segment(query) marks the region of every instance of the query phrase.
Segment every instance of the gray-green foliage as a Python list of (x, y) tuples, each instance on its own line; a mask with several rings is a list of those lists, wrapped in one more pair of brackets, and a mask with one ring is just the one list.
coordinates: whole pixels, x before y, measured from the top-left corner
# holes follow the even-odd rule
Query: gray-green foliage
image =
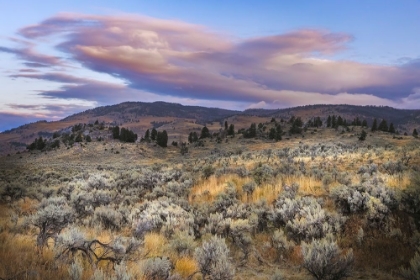
[(110, 279), (113, 280), (130, 280), (134, 278), (132, 274), (127, 271), (127, 267), (125, 262), (121, 262), (120, 264), (115, 265), (115, 275)]
[(180, 256), (185, 255), (192, 255), (196, 246), (196, 242), (194, 241), (194, 237), (184, 231), (177, 231), (172, 237), (170, 241), (169, 242), (169, 248), (174, 251)]
[(137, 237), (143, 236), (146, 232), (155, 231), (163, 231), (163, 233), (169, 237), (177, 230), (182, 231), (193, 232), (194, 223), (194, 219), (193, 215), (177, 205), (171, 202), (166, 197), (158, 200), (144, 202), (132, 215), (133, 217), (133, 226), (134, 232)]
[(164, 257), (155, 257), (157, 258), (152, 258), (145, 260), (141, 266), (144, 275), (147, 280), (155, 280), (166, 279), (169, 277), (171, 268), (171, 263), (169, 259)]
[(55, 238), (57, 234), (59, 234), (68, 224), (72, 222), (74, 217), (72, 208), (68, 206), (65, 197), (53, 197), (51, 198), (42, 200), (40, 204), (36, 213), (29, 218), (31, 224), (39, 229), (39, 232), (37, 238), (37, 246), (42, 247), (46, 245), (49, 238)]
[(351, 249), (344, 254), (338, 246), (336, 241), (330, 235), (325, 238), (319, 239), (315, 239), (310, 243), (302, 242), (302, 252), (304, 259), (303, 266), (316, 280), (338, 280), (349, 276), (351, 271), (351, 267), (353, 263), (353, 253)]
[(96, 208), (94, 212), (93, 222), (96, 224), (101, 224), (103, 228), (108, 229), (114, 230), (118, 230), (122, 227), (124, 219), (122, 214), (114, 209), (103, 206), (99, 206), (101, 207)]
[(83, 266), (79, 261), (75, 260), (70, 266), (68, 269), (70, 279), (73, 280), (78, 280), (82, 279), (83, 271), (84, 271)]
[(274, 175), (274, 171), (269, 165), (265, 164), (260, 164), (252, 171), (252, 175), (256, 184), (260, 185), (260, 184), (268, 182), (272, 179)]
[(277, 259), (278, 259), (282, 258), (283, 254), (284, 254), (291, 250), (295, 245), (294, 241), (289, 240), (283, 230), (275, 230), (271, 238), (271, 243), (273, 248), (276, 250), (277, 254)]
[(214, 235), (210, 240), (203, 243), (201, 247), (196, 248), (194, 256), (197, 262), (204, 279), (208, 276), (212, 279), (216, 280), (217, 279), (227, 279), (233, 279), (235, 272), (234, 268), (229, 259), (229, 250), (226, 245), (224, 240)]
[(324, 237), (326, 234), (339, 231), (341, 226), (344, 221), (336, 215), (326, 212), (315, 198), (311, 197), (300, 197), (296, 196), (298, 187), (296, 186), (284, 186), (284, 191), (279, 196), (275, 202), (269, 217), (276, 227), (285, 226), (289, 235), (298, 241)]

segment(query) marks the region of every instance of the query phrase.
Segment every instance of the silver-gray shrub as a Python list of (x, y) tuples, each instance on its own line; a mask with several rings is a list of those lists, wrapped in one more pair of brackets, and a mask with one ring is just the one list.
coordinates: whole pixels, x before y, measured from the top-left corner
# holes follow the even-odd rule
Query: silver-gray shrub
[(310, 243), (302, 242), (303, 266), (308, 272), (311, 275), (318, 280), (338, 280), (349, 276), (354, 259), (352, 249), (349, 250), (344, 254), (331, 235), (319, 240), (315, 239)]
[(151, 258), (144, 261), (141, 265), (141, 269), (143, 273), (143, 274), (147, 280), (155, 280), (166, 279), (169, 277), (172, 265), (169, 259), (165, 257), (158, 257), (154, 258)]
[(239, 202), (238, 198), (238, 194), (234, 185), (234, 183), (230, 182), (228, 182), (228, 186), (225, 190), (225, 191), (218, 194), (215, 199), (212, 206), (212, 211), (215, 212), (221, 212), (225, 213), (229, 207)]
[(106, 274), (102, 271), (104, 270), (99, 269), (95, 269), (95, 270), (91, 278), (89, 279), (92, 280), (105, 280), (107, 279)]
[(238, 220), (233, 220), (230, 225), (230, 230), (229, 235), (232, 240), (233, 244), (235, 244), (242, 252), (244, 254), (243, 261), (247, 260), (250, 252), (250, 248), (252, 243), (251, 230), (252, 232), (252, 226), (247, 219), (236, 219)]
[(246, 219), (250, 216), (251, 212), (251, 208), (250, 205), (245, 204), (241, 203), (239, 203), (231, 206), (227, 209), (225, 215), (223, 215), (227, 218), (238, 219)]
[(261, 185), (262, 183), (266, 183), (272, 180), (274, 175), (274, 170), (269, 165), (265, 164), (260, 164), (252, 170), (252, 175), (256, 184)]
[(112, 278), (111, 276), (111, 280), (130, 280), (134, 278), (132, 274), (129, 272), (128, 271), (125, 262), (121, 262), (120, 264), (115, 265), (115, 274)]
[(229, 218), (225, 218), (223, 214), (221, 213), (211, 213), (209, 217), (205, 226), (204, 231), (213, 235), (217, 235), (221, 236), (226, 237), (229, 235), (231, 223), (233, 221)]
[(339, 232), (344, 220), (331, 213), (327, 213), (316, 199), (312, 197), (298, 197), (290, 199), (286, 194), (280, 196), (275, 203), (269, 218), (274, 224), (277, 227), (285, 226), (290, 236), (294, 238), (296, 241), (307, 240), (314, 238), (322, 238), (327, 234), (333, 232)]
[(355, 187), (348, 187), (344, 185), (340, 185), (330, 191), (330, 195), (339, 207), (343, 213), (353, 213), (362, 212), (367, 209), (367, 204), (370, 198), (368, 193), (362, 190)]
[(271, 243), (272, 247), (276, 250), (277, 254), (277, 261), (282, 258), (283, 258), (283, 254), (287, 254), (295, 245), (295, 243), (291, 240), (289, 240), (283, 230), (275, 230), (271, 238)]
[(38, 228), (39, 232), (37, 238), (37, 246), (41, 248), (47, 244), (48, 239), (56, 237), (67, 225), (73, 221), (74, 217), (74, 213), (71, 207), (68, 206), (65, 197), (53, 197), (48, 199), (43, 199), (39, 205), (37, 211), (34, 215), (30, 216), (28, 220), (30, 224)]
[(224, 239), (220, 238), (214, 235), (209, 241), (205, 241), (202, 246), (196, 249), (194, 255), (199, 267), (204, 279), (208, 276), (212, 279), (224, 279), (228, 280), (233, 278), (235, 272), (234, 267), (231, 263), (229, 257), (229, 250), (225, 243)]
[(146, 232), (155, 231), (159, 231), (163, 228), (165, 230), (164, 234), (170, 236), (177, 230), (186, 231), (192, 234), (194, 225), (194, 219), (193, 215), (177, 205), (171, 202), (166, 198), (164, 197), (158, 200), (144, 202), (141, 206), (132, 213), (133, 226), (134, 234), (138, 237), (142, 237)]
[(76, 260), (72, 262), (72, 263), (68, 269), (69, 276), (71, 280), (78, 280), (82, 279), (83, 272), (84, 270), (83, 265), (78, 261)]
[(169, 242), (169, 248), (173, 251), (175, 251), (178, 255), (182, 256), (184, 255), (191, 256), (194, 252), (194, 250), (196, 246), (196, 242), (194, 241), (194, 237), (189, 234), (188, 232), (182, 231), (177, 231), (172, 237), (170, 241)]
[(245, 183), (242, 187), (243, 192), (248, 196), (252, 195), (252, 194), (254, 191), (257, 185), (256, 184), (254, 181), (250, 181), (250, 182)]
[(112, 208), (104, 206), (99, 206), (101, 207), (96, 208), (94, 212), (93, 223), (97, 224), (101, 224), (104, 229), (118, 230), (122, 229), (121, 228), (124, 224), (124, 218), (122, 214)]

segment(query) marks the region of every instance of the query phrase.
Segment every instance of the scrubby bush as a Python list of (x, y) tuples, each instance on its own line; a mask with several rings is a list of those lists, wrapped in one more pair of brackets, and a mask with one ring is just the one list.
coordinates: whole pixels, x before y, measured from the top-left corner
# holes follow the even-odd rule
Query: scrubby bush
[(168, 279), (172, 265), (169, 259), (164, 257), (157, 257), (155, 258), (151, 258), (146, 260), (141, 266), (142, 271), (145, 277), (145, 279), (150, 280), (155, 280)]
[(417, 214), (419, 214), (420, 212), (420, 173), (416, 172), (411, 174), (410, 186), (401, 192), (401, 207), (406, 211), (410, 213)]
[(272, 168), (268, 165), (264, 164), (260, 164), (252, 171), (252, 175), (256, 184), (260, 185), (269, 181), (273, 178), (274, 172)]
[(169, 248), (173, 251), (174, 251), (180, 256), (188, 256), (192, 255), (196, 246), (196, 242), (194, 241), (194, 237), (189, 234), (188, 232), (182, 231), (177, 231), (172, 237), (169, 244)]
[(82, 279), (83, 271), (84, 271), (83, 266), (79, 261), (74, 261), (70, 266), (68, 269), (70, 279), (73, 280), (78, 280)]
[(95, 209), (94, 214), (93, 222), (96, 224), (100, 224), (102, 225), (104, 229), (118, 230), (122, 228), (123, 222), (123, 215), (119, 212), (111, 208), (111, 209), (108, 207), (102, 206)]
[(191, 213), (187, 212), (179, 206), (172, 203), (166, 198), (159, 199), (161, 200), (148, 201), (144, 202), (133, 214), (132, 212), (134, 234), (138, 237), (142, 237), (146, 232), (163, 230), (165, 235), (170, 236), (177, 230), (186, 231), (193, 234), (194, 218)]
[(316, 279), (321, 280), (329, 280), (327, 279), (336, 280), (341, 279), (349, 276), (351, 271), (351, 267), (353, 263), (353, 253), (351, 249), (344, 254), (338, 246), (336, 241), (333, 240), (331, 236), (318, 240), (314, 240), (310, 243), (302, 243), (303, 267)]
[(226, 280), (233, 279), (235, 272), (234, 268), (229, 259), (229, 250), (226, 245), (224, 240), (214, 235), (210, 240), (203, 243), (201, 247), (196, 248), (194, 256), (197, 261), (200, 271), (204, 280), (208, 275), (211, 279), (218, 280)]
[(277, 254), (277, 261), (281, 258), (284, 253), (286, 253), (292, 249), (295, 245), (294, 241), (289, 240), (283, 230), (276, 230), (273, 234), (271, 238), (271, 243), (272, 247), (276, 250)]
[(51, 198), (42, 200), (40, 204), (36, 213), (29, 218), (29, 222), (39, 230), (37, 237), (37, 246), (40, 248), (44, 247), (47, 243), (48, 239), (56, 237), (67, 225), (73, 221), (74, 215), (72, 208), (68, 206), (65, 197), (55, 197)]

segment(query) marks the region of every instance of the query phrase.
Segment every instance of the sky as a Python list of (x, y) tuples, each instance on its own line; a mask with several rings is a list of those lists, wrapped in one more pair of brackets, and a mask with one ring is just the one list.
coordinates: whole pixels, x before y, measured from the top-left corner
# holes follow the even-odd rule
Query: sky
[(130, 101), (162, 101), (193, 105), (241, 110), (252, 108), (274, 109), (313, 104), (344, 104), (390, 106), (397, 108), (420, 109), (420, 0), (359, 0), (233, 1), (194, 1), (190, 0), (170, 1), (157, 0), (153, 1), (45, 0), (0, 1), (0, 85), (0, 132), (36, 120), (58, 120), (72, 114), (96, 107)]

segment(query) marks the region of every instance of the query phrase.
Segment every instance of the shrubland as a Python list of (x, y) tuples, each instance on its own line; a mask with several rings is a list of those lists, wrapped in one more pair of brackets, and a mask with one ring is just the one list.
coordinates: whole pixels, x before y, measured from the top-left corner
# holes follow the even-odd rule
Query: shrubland
[[(310, 128), (304, 128), (299, 118), (282, 128), (274, 121), (259, 125), (253, 124), (243, 131), (244, 137), (232, 132), (213, 137), (206, 128), (199, 139), (183, 145), (189, 149), (180, 152), (181, 147), (174, 146), (165, 148), (147, 141), (139, 143), (123, 143), (113, 140), (88, 142), (82, 151), (73, 148), (31, 152), (7, 159), (0, 170), (0, 279), (299, 279), (368, 279), (419, 279), (420, 215), (420, 153), (418, 139), (412, 137), (400, 140), (381, 132), (369, 135), (363, 141), (359, 140), (360, 126), (351, 131), (319, 127), (317, 118)], [(235, 130), (226, 124), (227, 130)]]

